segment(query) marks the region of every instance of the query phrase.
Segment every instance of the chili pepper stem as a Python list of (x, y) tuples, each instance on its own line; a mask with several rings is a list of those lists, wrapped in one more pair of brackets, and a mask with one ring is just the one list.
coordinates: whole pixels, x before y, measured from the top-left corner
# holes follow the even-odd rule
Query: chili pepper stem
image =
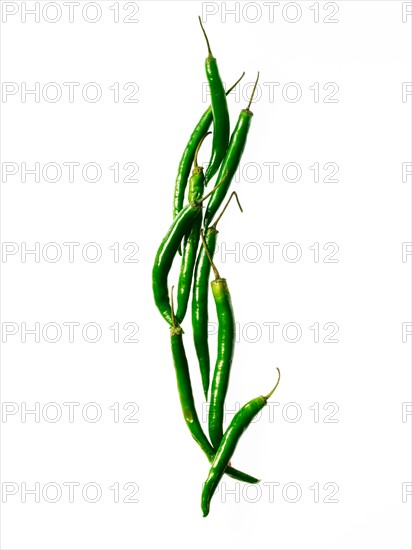
[(197, 160), (198, 156), (198, 153), (202, 144), (204, 140), (208, 135), (212, 133), (210, 131), (205, 134), (204, 135), (199, 142), (199, 143), (196, 149), (194, 159), (194, 170), (198, 170), (199, 168)]
[(204, 36), (206, 40), (208, 51), (209, 56), (212, 57), (213, 57), (210, 46), (208, 38), (206, 33), (200, 16), (198, 16), (199, 22), (203, 32)]
[(233, 196), (235, 196), (238, 206), (241, 212), (243, 213), (243, 209), (238, 198), (237, 192), (233, 191), (230, 196), (229, 198), (217, 219), (211, 227), (215, 230), (218, 223), (222, 217), (228, 206)]
[[(177, 176), (175, 182), (175, 188), (173, 202), (173, 217), (174, 219), (183, 207), (184, 199), (184, 195), (193, 161), (195, 150), (198, 143), (202, 136), (208, 131), (213, 119), (212, 107), (210, 105), (203, 114), (193, 131), (187, 144), (183, 152), (178, 168)], [(237, 81), (225, 94), (229, 94), (242, 79), (245, 73), (244, 72)], [(181, 256), (180, 246), (178, 251)]]
[(218, 184), (214, 186), (212, 190), (204, 196), (199, 201), (195, 201), (197, 205), (201, 205), (205, 200), (211, 196), (218, 187), (224, 183), (228, 173), (228, 171), (226, 171), (225, 175), (222, 179)]
[(259, 73), (258, 71), (257, 76), (252, 93), (250, 98), (249, 103), (246, 109), (248, 111), (250, 110), (251, 104), (256, 90), (259, 78), (260, 72)]
[(234, 85), (227, 90), (226, 95), (228, 95), (237, 85), (243, 78), (245, 74), (245, 72), (243, 72), (241, 76)]
[(280, 381), (281, 375), (279, 368), (277, 368), (278, 374), (278, 379), (276, 384), (272, 390), (271, 389), (270, 393), (263, 397), (267, 401), (272, 395), (278, 386)]
[(219, 279), (221, 278), (219, 272), (214, 263), (209, 251), (204, 237), (203, 230), (202, 228), (200, 233), (203, 245), (207, 256), (209, 260), (215, 276), (215, 279)]

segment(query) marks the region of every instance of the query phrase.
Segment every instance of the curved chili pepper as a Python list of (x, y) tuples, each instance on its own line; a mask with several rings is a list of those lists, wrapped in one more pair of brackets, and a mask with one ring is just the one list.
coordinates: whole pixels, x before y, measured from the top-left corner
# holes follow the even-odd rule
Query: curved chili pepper
[(235, 415), (226, 431), (219, 447), (216, 453), (215, 458), (210, 469), (208, 477), (203, 487), (201, 502), (202, 513), (205, 518), (209, 512), (211, 499), (221, 478), (225, 470), (225, 466), (230, 460), (242, 435), (254, 418), (266, 404), (269, 399), (276, 389), (280, 381), (280, 372), (278, 368), (278, 380), (275, 386), (267, 396), (260, 396), (250, 401), (241, 408)]
[(224, 404), (228, 388), (231, 366), (233, 361), (235, 342), (235, 323), (230, 293), (226, 279), (222, 278), (216, 278), (211, 284), (212, 292), (215, 302), (218, 320), (218, 352), (212, 381), (210, 397), (209, 422), (209, 435), (213, 446), (217, 449), (223, 436)]
[(235, 128), (231, 136), (230, 142), (221, 166), (217, 180), (218, 185), (224, 174), (228, 174), (225, 178), (225, 184), (218, 189), (211, 197), (207, 206), (204, 218), (204, 227), (207, 228), (223, 201), (227, 193), (233, 178), (240, 163), (246, 143), (248, 134), (250, 127), (253, 114), (250, 109), (259, 78), (259, 72), (247, 108), (242, 110), (240, 114)]
[[(173, 203), (173, 217), (174, 219), (183, 207), (185, 191), (191, 168), (194, 158), (195, 152), (199, 142), (204, 135), (208, 131), (213, 120), (212, 109), (210, 105), (203, 114), (192, 133), (182, 155), (178, 168), (178, 171), (175, 184)], [(244, 72), (241, 76), (226, 93), (227, 96), (237, 85), (242, 79), (245, 73)]]
[(210, 88), (211, 100), (211, 107), (213, 115), (213, 139), (211, 156), (205, 177), (206, 183), (212, 178), (217, 171), (225, 155), (229, 143), (230, 127), (229, 115), (224, 87), (219, 72), (216, 58), (213, 57), (208, 39), (200, 17), (198, 18), (206, 41), (208, 52), (208, 57), (206, 58), (205, 65), (206, 74)]
[[(192, 300), (192, 322), (194, 343), (199, 365), (201, 376), (203, 389), (206, 401), (208, 400), (208, 395), (210, 379), (210, 359), (208, 343), (208, 299), (209, 283), (211, 264), (203, 246), (202, 245), (197, 257), (195, 269)], [(204, 235), (206, 246), (211, 258), (213, 258), (216, 246), (218, 231), (216, 227), (227, 207), (232, 197), (235, 196), (240, 210), (243, 211), (236, 192), (233, 192), (219, 216), (214, 224), (207, 229)]]
[(203, 246), (210, 262), (216, 278), (211, 283), (212, 293), (214, 298), (218, 320), (218, 348), (211, 389), (209, 415), (208, 422), (209, 432), (209, 436), (213, 446), (218, 449), (223, 436), (224, 404), (228, 387), (235, 346), (235, 322), (230, 294), (226, 279), (222, 278), (213, 262), (204, 240), (202, 231)]
[[(190, 203), (184, 207), (173, 221), (166, 235), (162, 241), (157, 251), (152, 272), (152, 284), (155, 303), (164, 319), (172, 326), (171, 306), (169, 299), (167, 278), (171, 268), (173, 261), (183, 237), (188, 234), (192, 227), (196, 217), (200, 212), (203, 201), (207, 198), (216, 190), (216, 186), (200, 200)], [(224, 184), (225, 178), (222, 181)]]
[(157, 251), (152, 272), (152, 283), (154, 298), (156, 305), (164, 319), (172, 326), (172, 322), (171, 309), (168, 291), (168, 276), (175, 256), (182, 240), (194, 223), (196, 216), (198, 216), (201, 208), (200, 204), (194, 203), (190, 203), (182, 209), (174, 220), (166, 235), (162, 241)]
[(212, 132), (207, 132), (201, 139), (196, 149), (194, 160), (194, 166), (191, 177), (189, 183), (188, 198), (188, 202), (198, 201), (202, 198), (204, 191), (204, 180), (203, 167), (198, 165), (198, 154), (201, 146), (204, 140)]
[[(215, 451), (204, 433), (198, 418), (194, 401), (187, 358), (183, 342), (183, 329), (176, 323), (173, 311), (173, 303), (171, 307), (172, 321), (172, 325), (170, 328), (170, 333), (171, 347), (179, 396), (182, 410), (185, 421), (192, 436), (207, 456), (209, 462), (213, 462), (215, 455)], [(224, 469), (225, 473), (235, 479), (249, 483), (259, 483), (258, 479), (242, 472), (226, 464)]]
[[(177, 307), (176, 318), (180, 324), (183, 320), (187, 310), (198, 247), (202, 222), (202, 215), (198, 215), (195, 220), (188, 235), (186, 235), (177, 291)], [(194, 160), (194, 166), (189, 183), (188, 202), (195, 202), (200, 200), (204, 191), (204, 176), (203, 167), (199, 166), (197, 160), (199, 150), (205, 138), (211, 132), (207, 132), (201, 139), (196, 149)]]
[[(197, 259), (195, 269), (192, 302), (192, 322), (194, 343), (199, 365), (201, 375), (202, 385), (206, 402), (208, 399), (208, 394), (210, 379), (210, 358), (208, 342), (208, 295), (210, 272), (210, 263), (204, 251), (204, 247), (201, 247)], [(204, 236), (206, 244), (211, 255), (213, 257), (216, 246), (218, 232), (209, 226)]]

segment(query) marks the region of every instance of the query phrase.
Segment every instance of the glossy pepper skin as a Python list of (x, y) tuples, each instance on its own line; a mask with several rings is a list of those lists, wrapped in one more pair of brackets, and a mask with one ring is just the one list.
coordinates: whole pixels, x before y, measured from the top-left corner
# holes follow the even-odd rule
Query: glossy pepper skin
[(197, 202), (201, 200), (204, 192), (204, 175), (203, 168), (197, 165), (196, 161), (196, 165), (193, 170), (192, 176), (189, 183), (188, 202)]
[[(176, 314), (177, 322), (180, 324), (184, 319), (187, 309), (189, 299), (200, 236), (200, 232), (202, 224), (202, 213), (196, 217), (196, 218), (189, 232), (185, 237), (184, 242), (184, 251), (182, 259), (177, 292), (177, 301), (178, 305)], [(201, 138), (195, 152), (194, 161), (194, 166), (189, 183), (188, 200), (189, 203), (197, 203), (201, 201), (204, 192), (205, 182), (203, 167), (198, 166), (198, 154), (204, 140), (210, 132), (208, 132)]]
[(225, 180), (216, 190), (210, 198), (206, 210), (204, 217), (204, 227), (207, 228), (219, 209), (229, 189), (232, 180), (238, 168), (245, 148), (253, 114), (249, 109), (243, 109), (240, 114), (235, 128), (232, 134), (229, 145), (219, 171), (216, 186)]
[[(183, 415), (187, 426), (192, 436), (207, 456), (209, 462), (213, 462), (215, 455), (215, 451), (204, 433), (198, 418), (194, 401), (189, 371), (188, 363), (183, 342), (183, 330), (179, 325), (170, 327), (170, 333), (171, 347), (180, 401)], [(242, 472), (228, 465), (228, 462), (222, 472), (237, 480), (249, 483), (259, 483), (258, 479)]]
[(209, 42), (200, 17), (199, 21), (206, 40), (208, 51), (208, 56), (205, 62), (205, 69), (210, 89), (211, 101), (211, 106), (213, 117), (213, 139), (211, 156), (208, 167), (206, 171), (206, 184), (214, 175), (217, 171), (225, 155), (229, 140), (230, 130), (230, 123), (225, 90), (219, 72), (217, 61), (213, 56), (211, 51)]
[(204, 518), (209, 512), (211, 499), (224, 473), (224, 466), (231, 460), (240, 438), (255, 417), (266, 404), (268, 400), (278, 386), (280, 379), (280, 373), (278, 368), (279, 377), (277, 384), (267, 396), (260, 396), (250, 401), (241, 408), (235, 415), (226, 431), (219, 447), (216, 453), (215, 458), (211, 466), (208, 477), (203, 487), (201, 502), (201, 506)]
[[(177, 322), (181, 323), (185, 316), (187, 310), (196, 260), (200, 237), (200, 231), (202, 224), (202, 215), (198, 214), (185, 241), (178, 284), (177, 295), (177, 310), (176, 314)], [(195, 166), (192, 176), (189, 183), (189, 194), (188, 198), (189, 202), (194, 202), (199, 201), (202, 197), (204, 189), (204, 176), (203, 167)]]
[[(201, 375), (202, 385), (206, 401), (208, 400), (208, 395), (210, 380), (210, 358), (208, 342), (208, 300), (209, 284), (211, 265), (203, 246), (202, 246), (198, 254), (195, 269), (192, 302), (192, 323), (194, 343), (199, 365)], [(209, 227), (205, 234), (205, 241), (211, 257), (213, 258), (216, 247), (218, 232), (215, 228)]]
[(196, 218), (200, 214), (203, 201), (207, 199), (216, 190), (215, 186), (211, 191), (204, 196), (201, 200), (191, 202), (182, 209), (172, 223), (166, 235), (162, 241), (157, 251), (152, 272), (152, 285), (155, 303), (164, 319), (172, 326), (173, 324), (171, 306), (168, 293), (168, 275), (172, 266), (173, 260), (176, 255), (183, 237), (190, 234)]
[[(179, 165), (175, 185), (173, 203), (173, 218), (176, 217), (183, 207), (185, 192), (187, 185), (196, 150), (202, 137), (208, 132), (213, 120), (212, 109), (210, 105), (203, 114), (192, 133), (184, 150)], [(226, 96), (234, 89), (243, 77), (245, 73), (243, 73), (236, 83), (226, 92)]]
[(213, 119), (211, 107), (209, 106), (204, 113), (193, 131), (185, 148), (179, 164), (175, 185), (173, 205), (173, 217), (174, 219), (183, 207), (185, 193), (196, 150), (202, 137), (206, 134), (209, 129)]
[(190, 431), (192, 436), (199, 445), (204, 451), (208, 457), (215, 453), (204, 433), (199, 421), (196, 410), (193, 395), (188, 364), (183, 342), (183, 329), (179, 326), (171, 326), (170, 332), (171, 347), (177, 382), (178, 391), (184, 419)]
[(195, 348), (200, 368), (203, 389), (206, 401), (208, 401), (208, 396), (210, 380), (210, 359), (208, 341), (208, 304), (210, 272), (216, 247), (218, 234), (217, 225), (224, 214), (233, 197), (235, 197), (239, 208), (242, 213), (243, 211), (236, 192), (233, 192), (213, 225), (209, 227), (202, 235), (204, 242), (200, 249), (196, 263), (194, 278), (192, 302), (192, 324)]
[(231, 136), (230, 142), (221, 166), (215, 187), (217, 188), (212, 195), (207, 206), (204, 218), (204, 227), (207, 228), (223, 201), (229, 189), (231, 182), (240, 163), (246, 143), (253, 115), (250, 109), (257, 86), (259, 78), (259, 72), (250, 98), (247, 108), (242, 110), (240, 114), (235, 128)]
[(152, 272), (152, 284), (155, 303), (164, 319), (172, 326), (171, 304), (170, 304), (168, 286), (168, 276), (175, 256), (183, 238), (191, 229), (195, 221), (196, 217), (200, 215), (201, 207), (201, 203), (190, 203), (180, 211), (178, 215), (173, 221), (166, 235), (162, 241), (159, 247), (156, 255)]
[(211, 389), (209, 415), (208, 423), (210, 439), (214, 448), (218, 448), (223, 436), (224, 404), (228, 387), (235, 346), (235, 322), (230, 294), (226, 279), (222, 278), (217, 278), (211, 282), (211, 287), (216, 307), (218, 322), (218, 348)]

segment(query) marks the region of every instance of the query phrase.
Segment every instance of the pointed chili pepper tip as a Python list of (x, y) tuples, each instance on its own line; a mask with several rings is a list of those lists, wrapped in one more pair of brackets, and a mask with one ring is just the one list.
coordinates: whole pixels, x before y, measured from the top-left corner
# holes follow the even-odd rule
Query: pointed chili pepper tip
[(170, 326), (170, 330), (171, 336), (177, 336), (181, 334), (185, 334), (182, 328), (176, 321), (176, 319), (174, 309), (174, 303), (173, 296), (174, 286), (171, 287), (170, 295), (171, 309), (171, 313), (172, 325)]

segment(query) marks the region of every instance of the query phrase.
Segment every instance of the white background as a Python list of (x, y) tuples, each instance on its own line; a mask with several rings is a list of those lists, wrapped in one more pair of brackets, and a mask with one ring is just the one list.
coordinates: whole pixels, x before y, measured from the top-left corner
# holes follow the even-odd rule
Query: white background
[[(99, 1), (100, 19), (92, 24), (97, 9), (76, 6), (71, 24), (68, 7), (58, 3), (62, 16), (56, 23), (56, 3), (41, 1), (39, 20), (23, 14), (34, 2), (3, 2), (1, 77), (15, 93), (2, 95), (2, 401), (2, 510), (1, 543), (3, 549), (132, 549), (149, 548), (410, 549), (411, 474), (410, 469), (410, 335), (409, 299), (410, 255), (402, 258), (402, 243), (410, 241), (410, 175), (402, 179), (402, 163), (410, 163), (410, 119), (412, 95), (401, 95), (410, 89), (410, 50), (412, 14), (410, 2), (361, 1), (276, 3), (194, 2), (115, 2)], [(269, 390), (276, 380), (276, 366), (282, 370), (282, 381), (259, 420), (243, 435), (232, 464), (263, 479), (257, 490), (224, 478), (207, 519), (201, 517), (200, 494), (209, 466), (190, 436), (181, 416), (170, 353), (167, 327), (153, 304), (150, 273), (155, 252), (170, 223), (174, 178), (183, 147), (206, 105), (204, 65), (207, 50), (196, 17), (202, 15), (224, 81), (229, 87), (244, 70), (244, 81), (228, 99), (232, 124), (247, 101), (257, 70), (261, 72), (260, 98), (253, 104), (254, 117), (236, 188), (245, 211), (241, 215), (233, 204), (221, 223), (216, 263), (230, 285), (239, 334), (227, 403), (229, 409)], [(202, 390), (191, 343), (190, 315), (183, 323), (198, 410), (202, 417)], [(89, 182), (80, 169), (91, 161), (101, 166), (101, 181)], [(93, 104), (81, 92), (90, 81), (99, 84), (103, 97)], [(81, 333), (87, 322), (100, 325), (101, 339), (91, 344)], [(61, 180), (52, 183), (53, 169), (43, 177), (42, 168), (52, 161), (62, 168)], [(137, 182), (125, 182), (124, 163), (137, 163)], [(40, 163), (40, 182), (31, 174), (22, 182), (23, 162), (29, 169)], [(325, 163), (337, 164), (336, 182), (326, 181)], [(29, 329), (39, 323), (39, 343), (30, 333), (24, 341), (24, 322)], [(103, 256), (95, 263), (86, 258), (95, 254), (90, 242), (97, 243)], [(297, 163), (302, 172), (298, 182), (292, 167), (281, 173), (286, 163)], [(63, 96), (53, 104), (51, 82), (56, 82)], [(64, 82), (78, 82), (72, 103)], [(67, 162), (81, 163), (70, 183)], [(57, 250), (45, 245), (54, 242), (62, 252), (61, 260), (51, 261)], [(33, 249), (38, 242), (39, 256), (21, 254), (24, 247)], [(70, 343), (67, 322), (79, 323)], [(37, 82), (41, 96), (23, 94)], [(113, 164), (120, 163), (120, 182), (114, 182)], [(80, 243), (69, 262), (68, 242)], [(337, 324), (336, 342), (323, 342)], [(207, 162), (211, 144), (206, 142), (200, 157)], [(320, 182), (314, 182), (314, 163), (320, 163)], [(96, 411), (93, 401), (103, 414), (96, 422), (89, 421)], [(67, 484), (78, 483), (71, 503)], [(68, 402), (78, 403), (70, 423)], [(119, 243), (120, 259), (115, 262), (113, 243)], [(57, 326), (62, 331), (60, 340), (51, 344)], [(101, 498), (92, 504), (95, 487), (101, 490)], [(314, 243), (319, 243), (320, 261), (315, 261)], [(39, 495), (23, 495), (38, 484)], [(136, 102), (123, 102), (134, 89)], [(119, 83), (119, 100), (115, 102), (114, 83)], [(137, 327), (133, 342), (123, 342)], [(38, 406), (38, 416), (23, 413)], [(319, 323), (319, 343), (315, 340), (315, 323)], [(133, 491), (136, 502), (123, 502)], [(119, 327), (119, 343), (115, 341), (115, 322)], [(123, 422), (129, 412), (137, 422)], [(169, 282), (177, 282), (177, 265)], [(127, 253), (138, 262), (123, 262)], [(116, 483), (121, 491), (115, 503)], [(139, 22), (124, 22), (127, 15)]]

